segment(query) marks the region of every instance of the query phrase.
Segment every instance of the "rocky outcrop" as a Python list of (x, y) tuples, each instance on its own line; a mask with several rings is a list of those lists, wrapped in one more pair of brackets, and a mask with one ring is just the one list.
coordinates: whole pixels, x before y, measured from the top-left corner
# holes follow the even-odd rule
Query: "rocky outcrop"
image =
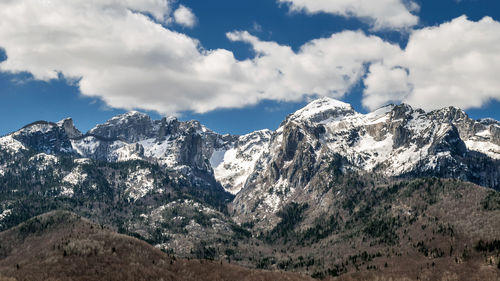
[(98, 125), (89, 131), (89, 134), (92, 135), (108, 139), (119, 139), (129, 143), (139, 141), (150, 138), (154, 135), (155, 127), (151, 119), (148, 115), (134, 111), (129, 112), (115, 117), (103, 124)]

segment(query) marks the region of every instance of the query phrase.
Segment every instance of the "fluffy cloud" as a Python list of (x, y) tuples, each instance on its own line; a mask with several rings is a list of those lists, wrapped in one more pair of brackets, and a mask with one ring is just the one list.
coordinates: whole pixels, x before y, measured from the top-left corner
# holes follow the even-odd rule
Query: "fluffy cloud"
[(419, 9), (419, 7), (414, 1), (410, 0), (320, 0), (279, 0), (277, 2), (289, 4), (292, 11), (304, 11), (310, 14), (323, 12), (348, 17), (355, 17), (365, 19), (372, 24), (374, 29), (404, 29), (418, 24), (418, 17), (411, 13)]
[(0, 47), (5, 49), (8, 59), (0, 63), (0, 72), (29, 72), (38, 80), (58, 79), (60, 74), (77, 81), (83, 95), (99, 97), (111, 107), (129, 109), (137, 108), (156, 111), (162, 114), (172, 114), (186, 110), (201, 113), (221, 108), (239, 108), (255, 104), (263, 100), (300, 101), (307, 96), (326, 96), (341, 98), (362, 78), (366, 86), (363, 103), (367, 108), (374, 108), (389, 102), (403, 101), (427, 109), (445, 106), (452, 104), (465, 108), (481, 106), (488, 99), (500, 99), (500, 80), (496, 77), (500, 69), (500, 24), (489, 17), (474, 23), (462, 17), (440, 26), (413, 31), (405, 49), (359, 31), (346, 31), (306, 43), (296, 52), (289, 46), (263, 41), (245, 31), (227, 33), (228, 40), (248, 43), (257, 55), (253, 59), (236, 60), (232, 52), (223, 49), (205, 50), (197, 40), (162, 26), (172, 20), (168, 0), (130, 0), (126, 1), (108, 0), (5, 0), (0, 2)]
[(246, 42), (251, 45), (257, 54), (256, 58), (240, 63), (245, 66), (245, 70), (252, 74), (251, 78), (258, 86), (255, 90), (269, 99), (291, 101), (301, 100), (306, 95), (313, 95), (328, 96), (341, 99), (350, 89), (365, 74), (365, 64), (379, 62), (384, 58), (388, 58), (400, 51), (399, 47), (388, 43), (375, 36), (368, 36), (361, 32), (345, 31), (331, 36), (331, 37), (313, 40), (302, 46), (296, 54), (289, 46), (283, 46), (273, 42), (264, 42), (246, 32), (235, 32), (226, 34), (230, 40)]
[(175, 20), (175, 22), (185, 27), (191, 28), (195, 26), (197, 22), (197, 19), (193, 12), (188, 8), (183, 5), (181, 5), (174, 11), (173, 16)]
[(411, 85), (408, 81), (408, 70), (400, 67), (396, 67), (390, 68), (380, 63), (377, 63), (370, 66), (369, 74), (364, 81), (365, 87), (365, 95), (363, 101), (363, 105), (371, 109), (374, 109), (389, 103), (398, 103), (406, 99), (407, 95), (411, 92)]
[(489, 100), (493, 99), (500, 100), (500, 80), (497, 75), (500, 71), (500, 24), (488, 16), (477, 22), (469, 21), (466, 17), (462, 16), (442, 25), (414, 31), (411, 35), (406, 49), (391, 59), (372, 65), (365, 83), (366, 87), (364, 105), (370, 108), (375, 108), (388, 102), (395, 101), (403, 101), (415, 106), (427, 109), (434, 109), (452, 105), (463, 108), (480, 107)]
[(227, 37), (234, 41), (244, 41), (251, 45), (258, 54), (255, 58), (242, 61), (236, 60), (230, 51), (221, 49), (213, 50), (202, 49), (198, 41), (183, 34), (171, 31), (144, 14), (152, 15), (158, 21), (169, 21), (169, 10), (167, 1), (151, 0), (136, 1), (96, 0), (50, 0), (10, 0), (0, 2), (0, 46), (6, 50), (8, 59), (0, 64), (0, 71), (19, 72), (28, 71), (37, 79), (44, 80), (56, 79), (60, 73), (77, 80), (83, 95), (101, 97), (109, 106), (126, 109), (141, 108), (168, 114), (189, 110), (202, 113), (219, 108), (234, 108), (255, 104), (264, 99), (298, 101), (308, 94), (341, 97), (365, 74), (365, 62), (375, 63), (400, 49), (373, 36), (367, 36), (361, 32), (343, 32), (330, 37), (311, 41), (295, 52), (290, 47), (271, 42), (264, 42), (246, 32), (230, 32)]

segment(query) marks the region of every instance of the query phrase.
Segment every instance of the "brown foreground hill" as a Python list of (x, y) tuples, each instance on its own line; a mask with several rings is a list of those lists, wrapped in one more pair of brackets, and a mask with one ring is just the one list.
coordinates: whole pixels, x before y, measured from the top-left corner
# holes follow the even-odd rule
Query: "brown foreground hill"
[(113, 232), (105, 226), (99, 225), (70, 212), (56, 211), (33, 218), (18, 226), (0, 233), (0, 280), (31, 280), (35, 281), (40, 280), (73, 280), (184, 280), (229, 280), (265, 281), (286, 280), (313, 280), (308, 277), (291, 273), (252, 270), (226, 263), (202, 260), (194, 260), (176, 259), (140, 240)]
[[(0, 280), (197, 280), (314, 280), (306, 275), (321, 279), (347, 281), (375, 280), (380, 281), (479, 281), (500, 280), (500, 193), (491, 190), (455, 180), (423, 179), (369, 188), (361, 188), (351, 184), (343, 190), (344, 198), (332, 197), (331, 210), (317, 215), (315, 221), (307, 217), (299, 210), (320, 211), (318, 206), (304, 207), (298, 204), (291, 205), (278, 226), (257, 242), (241, 243), (234, 248), (232, 263), (194, 259), (183, 259), (171, 256), (140, 240), (116, 233), (106, 226), (89, 221), (74, 213), (62, 211), (51, 212), (31, 219), (15, 227), (0, 233)], [(253, 266), (237, 256), (250, 256), (254, 253), (259, 265), (272, 271), (249, 269), (241, 266)]]

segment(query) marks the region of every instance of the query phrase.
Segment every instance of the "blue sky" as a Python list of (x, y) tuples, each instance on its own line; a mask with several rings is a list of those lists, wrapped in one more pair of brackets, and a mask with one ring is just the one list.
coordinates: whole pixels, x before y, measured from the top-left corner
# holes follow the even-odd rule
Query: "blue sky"
[[(223, 86), (214, 90), (209, 84), (194, 88), (192, 96), (176, 99), (186, 89), (183, 85), (175, 85), (177, 92), (170, 93), (170, 83), (159, 83), (157, 87), (147, 87), (149, 102), (140, 103), (142, 93), (135, 92), (139, 98), (118, 95), (122, 91), (136, 87), (132, 84), (124, 88), (114, 86), (122, 81), (113, 76), (103, 76), (102, 82), (89, 69), (81, 70), (67, 60), (50, 67), (60, 73), (54, 77), (44, 75), (43, 64), (73, 51), (74, 46), (59, 49), (46, 45), (55, 50), (52, 54), (46, 54), (38, 49), (26, 47), (30, 40), (12, 41), (2, 29), (14, 24), (29, 37), (29, 26), (0, 17), (0, 33), (1, 61), (12, 63), (0, 69), (0, 134), (6, 134), (36, 120), (56, 121), (71, 116), (80, 130), (85, 131), (113, 116), (134, 108), (150, 114), (154, 119), (166, 114), (177, 114), (181, 120), (197, 119), (210, 128), (221, 133), (243, 134), (254, 130), (266, 128), (275, 129), (287, 115), (305, 105), (307, 100), (315, 97), (314, 88), (297, 88), (265, 79), (269, 85), (258, 98), (248, 98), (244, 91), (233, 94), (238, 96), (224, 105), (227, 95), (221, 95), (216, 91), (228, 91)], [(203, 1), (195, 0), (181, 0), (167, 4), (165, 17), (154, 14), (158, 7), (145, 8), (151, 22), (166, 30), (173, 31), (192, 40), (198, 40), (202, 59), (209, 55), (203, 53), (218, 49), (231, 52), (237, 64), (244, 61), (266, 56), (254, 49), (261, 42), (272, 42), (280, 46), (287, 46), (298, 55), (301, 47), (315, 39), (334, 37), (346, 31), (361, 31), (366, 37), (374, 36), (405, 51), (409, 40), (415, 41), (415, 46), (429, 46), (430, 50), (441, 42), (421, 42), (421, 37), (410, 39), (414, 33), (422, 30), (421, 35), (434, 32), (426, 29), (433, 25), (446, 37), (452, 29), (464, 26), (463, 50), (481, 54), (486, 50), (494, 55), (497, 50), (489, 50), (495, 41), (477, 42), (473, 35), (487, 29), (488, 38), (500, 33), (500, 29), (496, 29), (500, 16), (500, 2), (493, 0), (450, 0), (414, 1), (420, 8), (409, 12), (418, 18), (418, 23), (407, 26), (377, 28), (370, 17), (343, 16), (330, 12), (326, 6), (324, 12), (309, 13), (305, 10), (293, 10), (291, 4), (270, 0), (237, 1), (231, 0)], [(370, 57), (360, 70), (360, 78), (352, 81), (345, 92), (332, 94), (336, 98), (351, 103), (359, 112), (366, 112), (384, 102), (409, 102), (417, 105), (432, 106), (432, 100), (421, 98), (429, 87), (416, 78), (409, 77), (408, 87), (418, 95), (394, 93), (389, 99), (383, 95), (384, 85), (383, 75), (365, 80), (374, 70), (368, 69), (375, 61)], [(459, 104), (474, 118), (490, 117), (500, 120), (500, 87), (488, 85), (489, 81), (476, 78), (486, 76), (492, 66), (482, 63), (480, 68), (468, 60), (463, 69), (478, 69), (473, 73), (454, 70), (451, 77), (435, 81), (459, 81), (457, 88), (470, 90), (470, 105), (466, 95)], [(169, 56), (151, 47), (150, 51), (143, 51), (136, 57), (125, 57), (131, 61), (147, 58), (143, 63), (131, 65), (148, 69), (148, 64), (156, 65), (155, 56)], [(195, 25), (191, 27), (180, 19), (176, 19), (173, 12), (182, 5), (189, 8), (196, 19)], [(248, 86), (262, 81), (244, 76), (231, 80), (231, 89), (249, 88), (249, 91), (262, 91)], [(246, 31), (259, 40), (258, 44), (239, 35), (238, 40), (229, 40), (227, 32)], [(98, 63), (102, 59), (94, 53), (78, 50), (85, 61), (97, 61), (89, 66), (101, 67)], [(402, 67), (409, 73), (418, 73), (418, 58)], [(438, 104), (454, 103), (453, 93), (457, 90), (446, 86), (440, 91), (450, 91), (449, 97)], [(328, 81), (336, 77), (327, 77), (319, 82), (328, 87), (343, 89), (344, 85), (330, 85)], [(387, 68), (391, 72), (410, 59), (395, 59), (395, 65)], [(392, 51), (383, 51), (383, 64), (393, 59)], [(47, 37), (38, 40), (59, 40), (64, 44), (72, 38), (51, 38), (52, 30)], [(164, 49), (173, 44), (169, 42), (155, 42), (153, 37), (151, 46), (155, 44)], [(182, 61), (172, 66), (169, 59), (168, 71), (185, 67)], [(492, 88), (480, 98), (471, 98), (483, 88)], [(89, 19), (82, 18), (73, 23), (77, 29)], [(189, 42), (185, 45), (173, 46), (171, 52), (190, 47)], [(209, 106), (202, 105), (211, 95), (216, 102)], [(408, 86), (390, 80), (387, 84), (395, 83), (391, 89)], [(141, 37), (141, 49), (148, 49), (148, 41)], [(436, 60), (436, 69), (450, 62)], [(195, 79), (204, 81), (206, 77), (197, 71)], [(492, 22), (478, 23), (486, 16), (492, 17)], [(292, 99), (287, 96), (286, 89), (296, 92)], [(130, 28), (124, 21), (122, 33), (129, 32)], [(364, 81), (375, 81), (368, 91)], [(279, 55), (273, 53), (269, 56), (272, 64)], [(57, 24), (63, 25), (65, 20), (72, 21), (61, 16)], [(15, 48), (20, 46), (26, 48), (24, 52), (17, 53)], [(137, 10), (147, 6), (137, 0)], [(273, 93), (274, 88), (284, 92), (280, 96)], [(462, 15), (467, 15), (467, 20), (455, 20)], [(37, 46), (45, 46), (45, 41), (36, 41)], [(101, 11), (97, 8), (91, 11), (99, 16)], [(259, 64), (257, 71), (268, 71)], [(113, 19), (120, 28), (121, 19)], [(458, 38), (455, 45), (461, 44), (463, 38)], [(375, 98), (362, 100), (368, 94)], [(216, 80), (227, 80), (228, 76), (220, 77)], [(448, 30), (444, 25), (454, 22)], [(487, 62), (489, 58), (486, 53), (483, 59)], [(304, 96), (299, 91), (309, 91)], [(135, 7), (124, 7), (133, 11)], [(74, 7), (66, 6), (61, 8), (70, 9)], [(458, 59), (464, 53), (457, 53)], [(160, 57), (157, 64), (163, 63)], [(160, 65), (159, 70), (166, 69)]]

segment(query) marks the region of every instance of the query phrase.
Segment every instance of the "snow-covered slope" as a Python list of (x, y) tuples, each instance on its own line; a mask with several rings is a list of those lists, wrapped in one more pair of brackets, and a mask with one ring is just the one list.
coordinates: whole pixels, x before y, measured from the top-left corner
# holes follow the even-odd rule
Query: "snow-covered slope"
[(261, 158), (263, 154), (267, 153), (270, 139), (272, 132), (268, 130), (261, 130), (239, 137), (235, 143), (229, 145), (229, 147), (224, 147), (214, 150), (214, 151), (210, 159), (210, 163), (214, 170), (214, 176), (222, 185), (227, 191), (233, 194), (237, 194), (244, 186), (248, 178), (258, 167), (256, 167), (257, 161)]

